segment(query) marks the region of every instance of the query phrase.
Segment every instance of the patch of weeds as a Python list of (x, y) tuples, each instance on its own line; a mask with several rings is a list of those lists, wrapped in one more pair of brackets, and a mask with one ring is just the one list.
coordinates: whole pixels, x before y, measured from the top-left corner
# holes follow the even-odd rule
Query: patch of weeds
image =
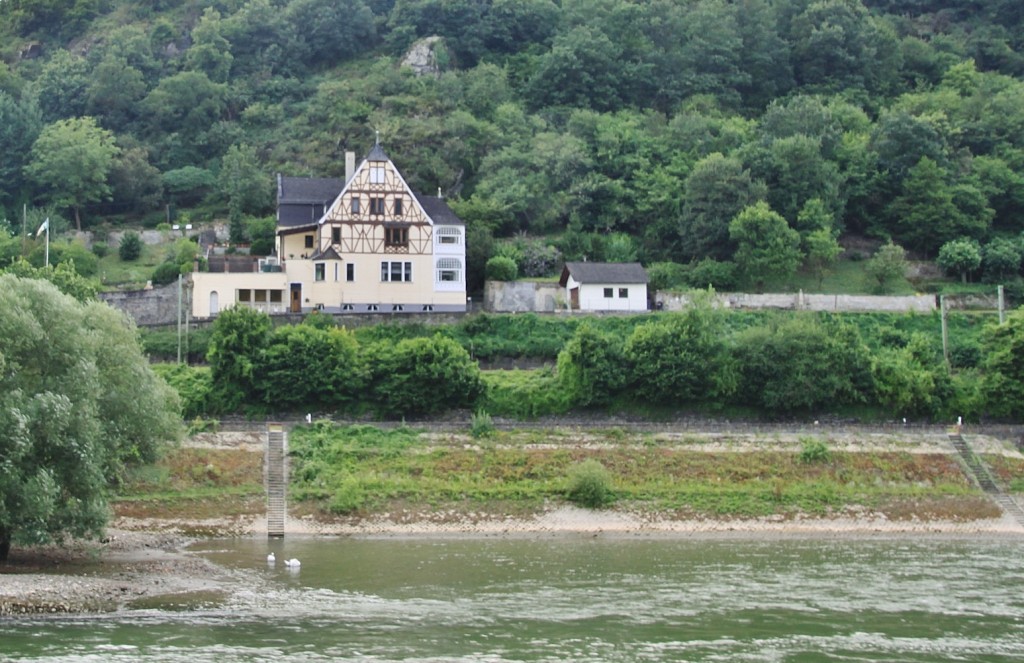
[(610, 474), (600, 462), (592, 459), (588, 459), (571, 467), (569, 471), (569, 486), (566, 497), (573, 503), (583, 507), (595, 509), (606, 506), (614, 502), (615, 498)]
[(475, 439), (491, 437), (496, 431), (493, 421), (489, 413), (481, 409), (476, 412), (472, 415), (471, 426), (471, 434)]
[(806, 437), (801, 439), (802, 447), (799, 456), (800, 461), (805, 464), (828, 463), (831, 459), (831, 453), (826, 443), (817, 438), (812, 438)]

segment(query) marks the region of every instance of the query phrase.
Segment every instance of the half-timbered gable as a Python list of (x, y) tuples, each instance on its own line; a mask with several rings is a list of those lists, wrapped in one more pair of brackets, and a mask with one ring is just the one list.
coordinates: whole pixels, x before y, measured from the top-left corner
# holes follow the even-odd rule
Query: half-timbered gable
[[(378, 143), (357, 167), (352, 153), (346, 153), (346, 179), (278, 177), (278, 200), (277, 255), (269, 259), (288, 311), (324, 310), (330, 312), (464, 311), (466, 307), (466, 265), (465, 226), (441, 197), (424, 196), (414, 192)], [(208, 318), (217, 309), (245, 301), (237, 295), (247, 290), (243, 284), (228, 283), (224, 278), (195, 274), (194, 315)], [(204, 297), (218, 304), (203, 307)]]

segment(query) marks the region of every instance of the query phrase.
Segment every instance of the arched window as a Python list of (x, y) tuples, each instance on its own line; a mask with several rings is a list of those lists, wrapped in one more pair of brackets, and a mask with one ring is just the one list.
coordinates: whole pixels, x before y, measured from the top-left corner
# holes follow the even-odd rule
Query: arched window
[(438, 227), (436, 231), (437, 237), (438, 244), (452, 244), (457, 245), (461, 243), (461, 230), (456, 227)]
[(210, 306), (209, 305), (210, 316), (216, 316), (219, 312), (219, 297), (217, 291), (211, 291), (209, 298)]
[(443, 257), (445, 258), (438, 258), (436, 264), (437, 282), (450, 282), (454, 283), (461, 282), (462, 266), (461, 261), (457, 258)]

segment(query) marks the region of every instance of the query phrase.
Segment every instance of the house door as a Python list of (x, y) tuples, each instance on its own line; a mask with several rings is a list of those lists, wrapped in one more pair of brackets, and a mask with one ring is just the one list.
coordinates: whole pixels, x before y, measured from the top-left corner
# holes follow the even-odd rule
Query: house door
[(579, 297), (579, 288), (575, 287), (570, 290), (570, 304), (572, 310), (579, 310), (580, 306)]
[(301, 283), (292, 283), (290, 286), (290, 311), (294, 313), (301, 313)]
[(219, 311), (219, 297), (217, 291), (211, 291), (210, 295), (209, 308), (209, 313), (210, 317), (216, 316)]

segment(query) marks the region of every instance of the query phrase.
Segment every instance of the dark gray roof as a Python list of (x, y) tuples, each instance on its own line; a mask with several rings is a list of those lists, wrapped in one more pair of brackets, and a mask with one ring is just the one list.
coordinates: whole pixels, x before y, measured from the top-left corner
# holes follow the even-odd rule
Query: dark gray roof
[(464, 221), (457, 217), (454, 212), (447, 204), (444, 198), (431, 196), (426, 196), (413, 192), (417, 200), (427, 215), (435, 224), (448, 225), (464, 225)]
[(278, 225), (288, 227), (316, 223), (341, 191), (345, 180), (334, 178), (291, 177), (278, 175), (277, 207)]
[(369, 161), (390, 161), (390, 159), (378, 142), (371, 149), (366, 158)]
[(328, 247), (325, 251), (318, 251), (311, 256), (311, 260), (342, 260), (342, 258), (333, 247)]
[(278, 204), (319, 203), (331, 203), (341, 191), (344, 185), (344, 180), (340, 178), (296, 177), (281, 176), (279, 181)]
[(604, 283), (610, 284), (614, 283), (631, 284), (642, 283), (646, 284), (648, 280), (646, 272), (640, 263), (605, 263), (583, 262), (566, 262), (559, 282), (564, 288), (570, 274), (576, 282), (583, 284)]

